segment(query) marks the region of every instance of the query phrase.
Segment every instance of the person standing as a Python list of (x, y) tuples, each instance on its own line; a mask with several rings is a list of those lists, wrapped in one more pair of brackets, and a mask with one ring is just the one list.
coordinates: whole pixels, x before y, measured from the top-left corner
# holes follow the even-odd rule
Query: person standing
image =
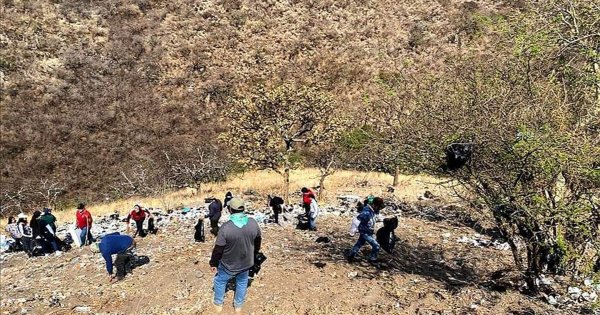
[(362, 211), (357, 218), (360, 222), (358, 229), (360, 235), (358, 240), (351, 250), (347, 258), (349, 262), (353, 262), (357, 253), (365, 243), (369, 243), (372, 248), (369, 258), (370, 263), (374, 263), (377, 261), (377, 257), (380, 246), (374, 237), (376, 219), (376, 215), (384, 206), (383, 198), (376, 197), (371, 204), (365, 205)]
[(40, 216), (39, 220), (40, 224), (41, 235), (44, 240), (52, 247), (52, 250), (58, 254), (60, 254), (59, 247), (56, 240), (56, 218), (51, 212), (52, 209), (48, 208), (44, 208), (44, 214)]
[(33, 239), (33, 233), (31, 227), (27, 225), (27, 218), (25, 217), (20, 217), (17, 224), (18, 230), (19, 232), (22, 236), (22, 242), (24, 251), (28, 254), (30, 258), (33, 254), (33, 245), (32, 247)]
[(224, 208), (230, 211), (229, 204), (229, 203), (233, 197), (233, 196), (231, 192), (232, 191), (228, 191), (225, 196), (223, 203)]
[(80, 238), (81, 240), (81, 245), (84, 246), (93, 243), (94, 239), (91, 233), (91, 229), (93, 220), (91, 214), (86, 208), (85, 204), (81, 203), (77, 206), (76, 219), (76, 227), (81, 230)]
[(271, 197), (271, 195), (268, 195), (268, 203), (271, 208), (273, 212), (274, 219), (276, 224), (279, 224), (279, 214), (283, 212), (283, 208), (284, 200), (280, 197), (277, 196)]
[(141, 237), (145, 237), (146, 233), (143, 229), (143, 223), (147, 216), (149, 217), (151, 216), (150, 212), (146, 209), (138, 205), (135, 205), (133, 210), (131, 211), (126, 219), (126, 225), (127, 223), (126, 229), (129, 234), (130, 227), (130, 220), (133, 219), (136, 225), (136, 231), (133, 236), (139, 235)]
[(309, 214), (308, 219), (309, 226), (309, 230), (313, 231), (317, 231), (316, 224), (316, 219), (320, 212), (320, 209), (317, 202), (313, 194), (310, 198), (311, 198)]
[[(118, 281), (124, 278), (126, 271), (126, 265), (131, 255), (131, 251), (135, 248), (136, 244), (133, 238), (128, 235), (122, 235), (116, 232), (104, 236), (99, 244), (94, 242), (90, 248), (95, 253), (100, 252), (105, 261), (106, 269), (109, 275), (109, 283), (116, 279)], [(112, 255), (117, 254), (114, 264), (117, 268), (116, 277), (113, 273), (113, 264)]]
[(213, 197), (213, 201), (208, 206), (209, 213), (205, 215), (205, 218), (209, 218), (211, 227), (211, 234), (215, 235), (216, 236), (217, 235), (219, 230), (218, 223), (222, 214), (223, 206), (220, 200)]
[(255, 220), (249, 217), (244, 213), (245, 205), (243, 200), (239, 198), (232, 198), (229, 204), (232, 213), (229, 220), (219, 230), (209, 264), (212, 271), (216, 273), (214, 279), (214, 302), (216, 312), (222, 311), (227, 283), (233, 277), (236, 281), (236, 285), (233, 304), (236, 312), (241, 312), (243, 304), (245, 300), (247, 290), (249, 271), (254, 264), (255, 256), (259, 252), (262, 240), (260, 228)]

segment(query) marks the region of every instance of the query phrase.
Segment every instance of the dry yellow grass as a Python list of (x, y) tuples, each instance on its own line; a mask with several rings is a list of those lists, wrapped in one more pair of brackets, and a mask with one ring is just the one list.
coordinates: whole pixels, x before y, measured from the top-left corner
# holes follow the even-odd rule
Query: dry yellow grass
[[(278, 174), (271, 171), (251, 171), (231, 178), (227, 182), (206, 184), (202, 186), (200, 191), (196, 192), (191, 189), (185, 189), (158, 196), (138, 197), (103, 203), (89, 204), (88, 208), (95, 217), (109, 214), (117, 211), (122, 215), (126, 214), (136, 204), (156, 208), (172, 208), (186, 205), (200, 205), (206, 197), (212, 196), (222, 199), (227, 191), (231, 191), (234, 195), (239, 196), (249, 191), (253, 191), (257, 195), (265, 197), (266, 204), (266, 194), (283, 195), (283, 178)], [(393, 178), (387, 174), (376, 172), (361, 172), (340, 170), (327, 178), (324, 185), (326, 189), (319, 198), (322, 205), (334, 203), (337, 196), (344, 194), (350, 194), (364, 196), (369, 194), (378, 195), (388, 195), (387, 188), (392, 184)], [(437, 195), (447, 195), (443, 188), (437, 185), (441, 180), (428, 176), (416, 175), (414, 176), (400, 176), (400, 183), (394, 193), (397, 198), (410, 201), (414, 200), (426, 190), (430, 190)], [(301, 187), (314, 187), (318, 185), (319, 179), (319, 170), (311, 168), (292, 170), (290, 177), (290, 203), (297, 203), (301, 199), (293, 192), (299, 192)], [(54, 214), (59, 222), (74, 222), (75, 208), (63, 211), (55, 211)], [(5, 225), (6, 221), (0, 224)]]

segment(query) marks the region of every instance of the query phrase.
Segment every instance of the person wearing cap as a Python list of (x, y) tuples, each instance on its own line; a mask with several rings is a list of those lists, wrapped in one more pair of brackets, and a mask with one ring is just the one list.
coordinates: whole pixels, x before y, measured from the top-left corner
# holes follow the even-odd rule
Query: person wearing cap
[(216, 273), (214, 279), (214, 302), (216, 312), (222, 311), (227, 283), (230, 279), (235, 277), (236, 285), (233, 304), (236, 312), (241, 312), (242, 306), (245, 300), (247, 290), (249, 271), (254, 264), (255, 255), (259, 252), (262, 240), (260, 228), (255, 220), (249, 217), (244, 213), (245, 207), (244, 201), (239, 198), (232, 198), (229, 203), (231, 211), (230, 220), (224, 223), (219, 230), (209, 264), (212, 271)]
[[(125, 266), (131, 251), (135, 248), (136, 244), (133, 238), (128, 235), (123, 235), (117, 232), (105, 235), (99, 243), (92, 243), (90, 249), (95, 253), (100, 252), (105, 261), (106, 269), (109, 275), (109, 283), (116, 279), (117, 281), (123, 279), (125, 275)], [(114, 264), (116, 267), (116, 276), (114, 276), (112, 255), (117, 255)]]
[(219, 227), (218, 228), (218, 223), (222, 214), (223, 206), (220, 200), (215, 198), (212, 198), (213, 200), (208, 206), (209, 213), (205, 215), (205, 218), (209, 218), (211, 227), (211, 234), (215, 235), (215, 237), (218, 233)]
[(129, 223), (132, 218), (136, 224), (136, 231), (133, 237), (137, 235), (141, 237), (145, 237), (146, 233), (143, 229), (143, 223), (146, 218), (151, 216), (150, 212), (146, 209), (138, 205), (135, 205), (133, 210), (131, 211), (126, 219), (127, 229), (129, 233), (130, 227)]
[(93, 220), (90, 212), (86, 209), (85, 204), (81, 203), (77, 206), (76, 219), (76, 227), (81, 230), (80, 239), (81, 237), (81, 242), (82, 246), (93, 243), (94, 239), (91, 233), (91, 229)]
[(39, 220), (40, 224), (40, 229), (42, 238), (49, 244), (51, 245), (53, 251), (60, 255), (59, 247), (56, 238), (56, 218), (51, 212), (52, 208), (44, 208), (44, 214), (40, 216)]
[(369, 262), (374, 263), (377, 261), (377, 257), (380, 246), (374, 236), (375, 231), (376, 215), (380, 210), (384, 208), (384, 204), (383, 199), (379, 197), (375, 197), (371, 203), (364, 206), (363, 211), (356, 217), (360, 222), (358, 227), (358, 231), (360, 234), (359, 238), (351, 250), (347, 258), (349, 262), (353, 262), (357, 253), (365, 243), (369, 243), (372, 248), (369, 258)]

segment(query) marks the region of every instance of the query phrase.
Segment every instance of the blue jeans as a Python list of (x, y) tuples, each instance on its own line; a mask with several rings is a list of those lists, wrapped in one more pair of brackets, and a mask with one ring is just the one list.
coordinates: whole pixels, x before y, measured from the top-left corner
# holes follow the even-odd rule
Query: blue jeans
[(377, 242), (375, 238), (374, 239), (373, 234), (365, 234), (361, 233), (358, 240), (351, 250), (350, 256), (355, 256), (363, 245), (368, 242), (372, 248), (369, 258), (369, 260), (376, 260), (380, 246)]
[(225, 293), (227, 284), (230, 279), (234, 277), (236, 278), (236, 286), (234, 296), (234, 307), (239, 308), (243, 305), (246, 295), (249, 276), (248, 270), (242, 272), (236, 273), (229, 271), (224, 267), (220, 264), (219, 264), (217, 273), (214, 279), (214, 305), (223, 305), (224, 301)]
[(308, 221), (309, 225), (309, 229), (312, 230), (316, 229), (316, 218), (311, 218), (313, 217), (309, 216), (309, 220)]
[(85, 227), (81, 229), (81, 231), (80, 238), (82, 246), (86, 245), (86, 241), (88, 245), (89, 244), (93, 242), (95, 242), (91, 233), (88, 229), (89, 228)]

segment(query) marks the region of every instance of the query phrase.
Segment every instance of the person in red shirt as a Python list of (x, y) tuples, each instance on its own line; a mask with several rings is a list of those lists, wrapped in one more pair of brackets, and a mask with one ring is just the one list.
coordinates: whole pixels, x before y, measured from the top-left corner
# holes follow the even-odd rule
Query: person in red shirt
[(138, 205), (135, 205), (133, 210), (129, 214), (126, 220), (127, 227), (127, 231), (129, 234), (130, 227), (129, 223), (132, 218), (136, 224), (136, 231), (133, 236), (139, 235), (141, 237), (145, 237), (146, 233), (143, 229), (143, 223), (146, 218), (151, 216), (150, 212)]
[(302, 195), (303, 206), (304, 208), (306, 217), (309, 218), (310, 208), (312, 198), (316, 198), (316, 196), (312, 190), (308, 188), (304, 187), (301, 189)]
[(91, 233), (91, 229), (93, 220), (90, 212), (86, 209), (85, 204), (81, 203), (77, 206), (76, 219), (76, 227), (81, 230), (80, 239), (81, 237), (81, 242), (82, 246), (90, 244), (95, 241)]

